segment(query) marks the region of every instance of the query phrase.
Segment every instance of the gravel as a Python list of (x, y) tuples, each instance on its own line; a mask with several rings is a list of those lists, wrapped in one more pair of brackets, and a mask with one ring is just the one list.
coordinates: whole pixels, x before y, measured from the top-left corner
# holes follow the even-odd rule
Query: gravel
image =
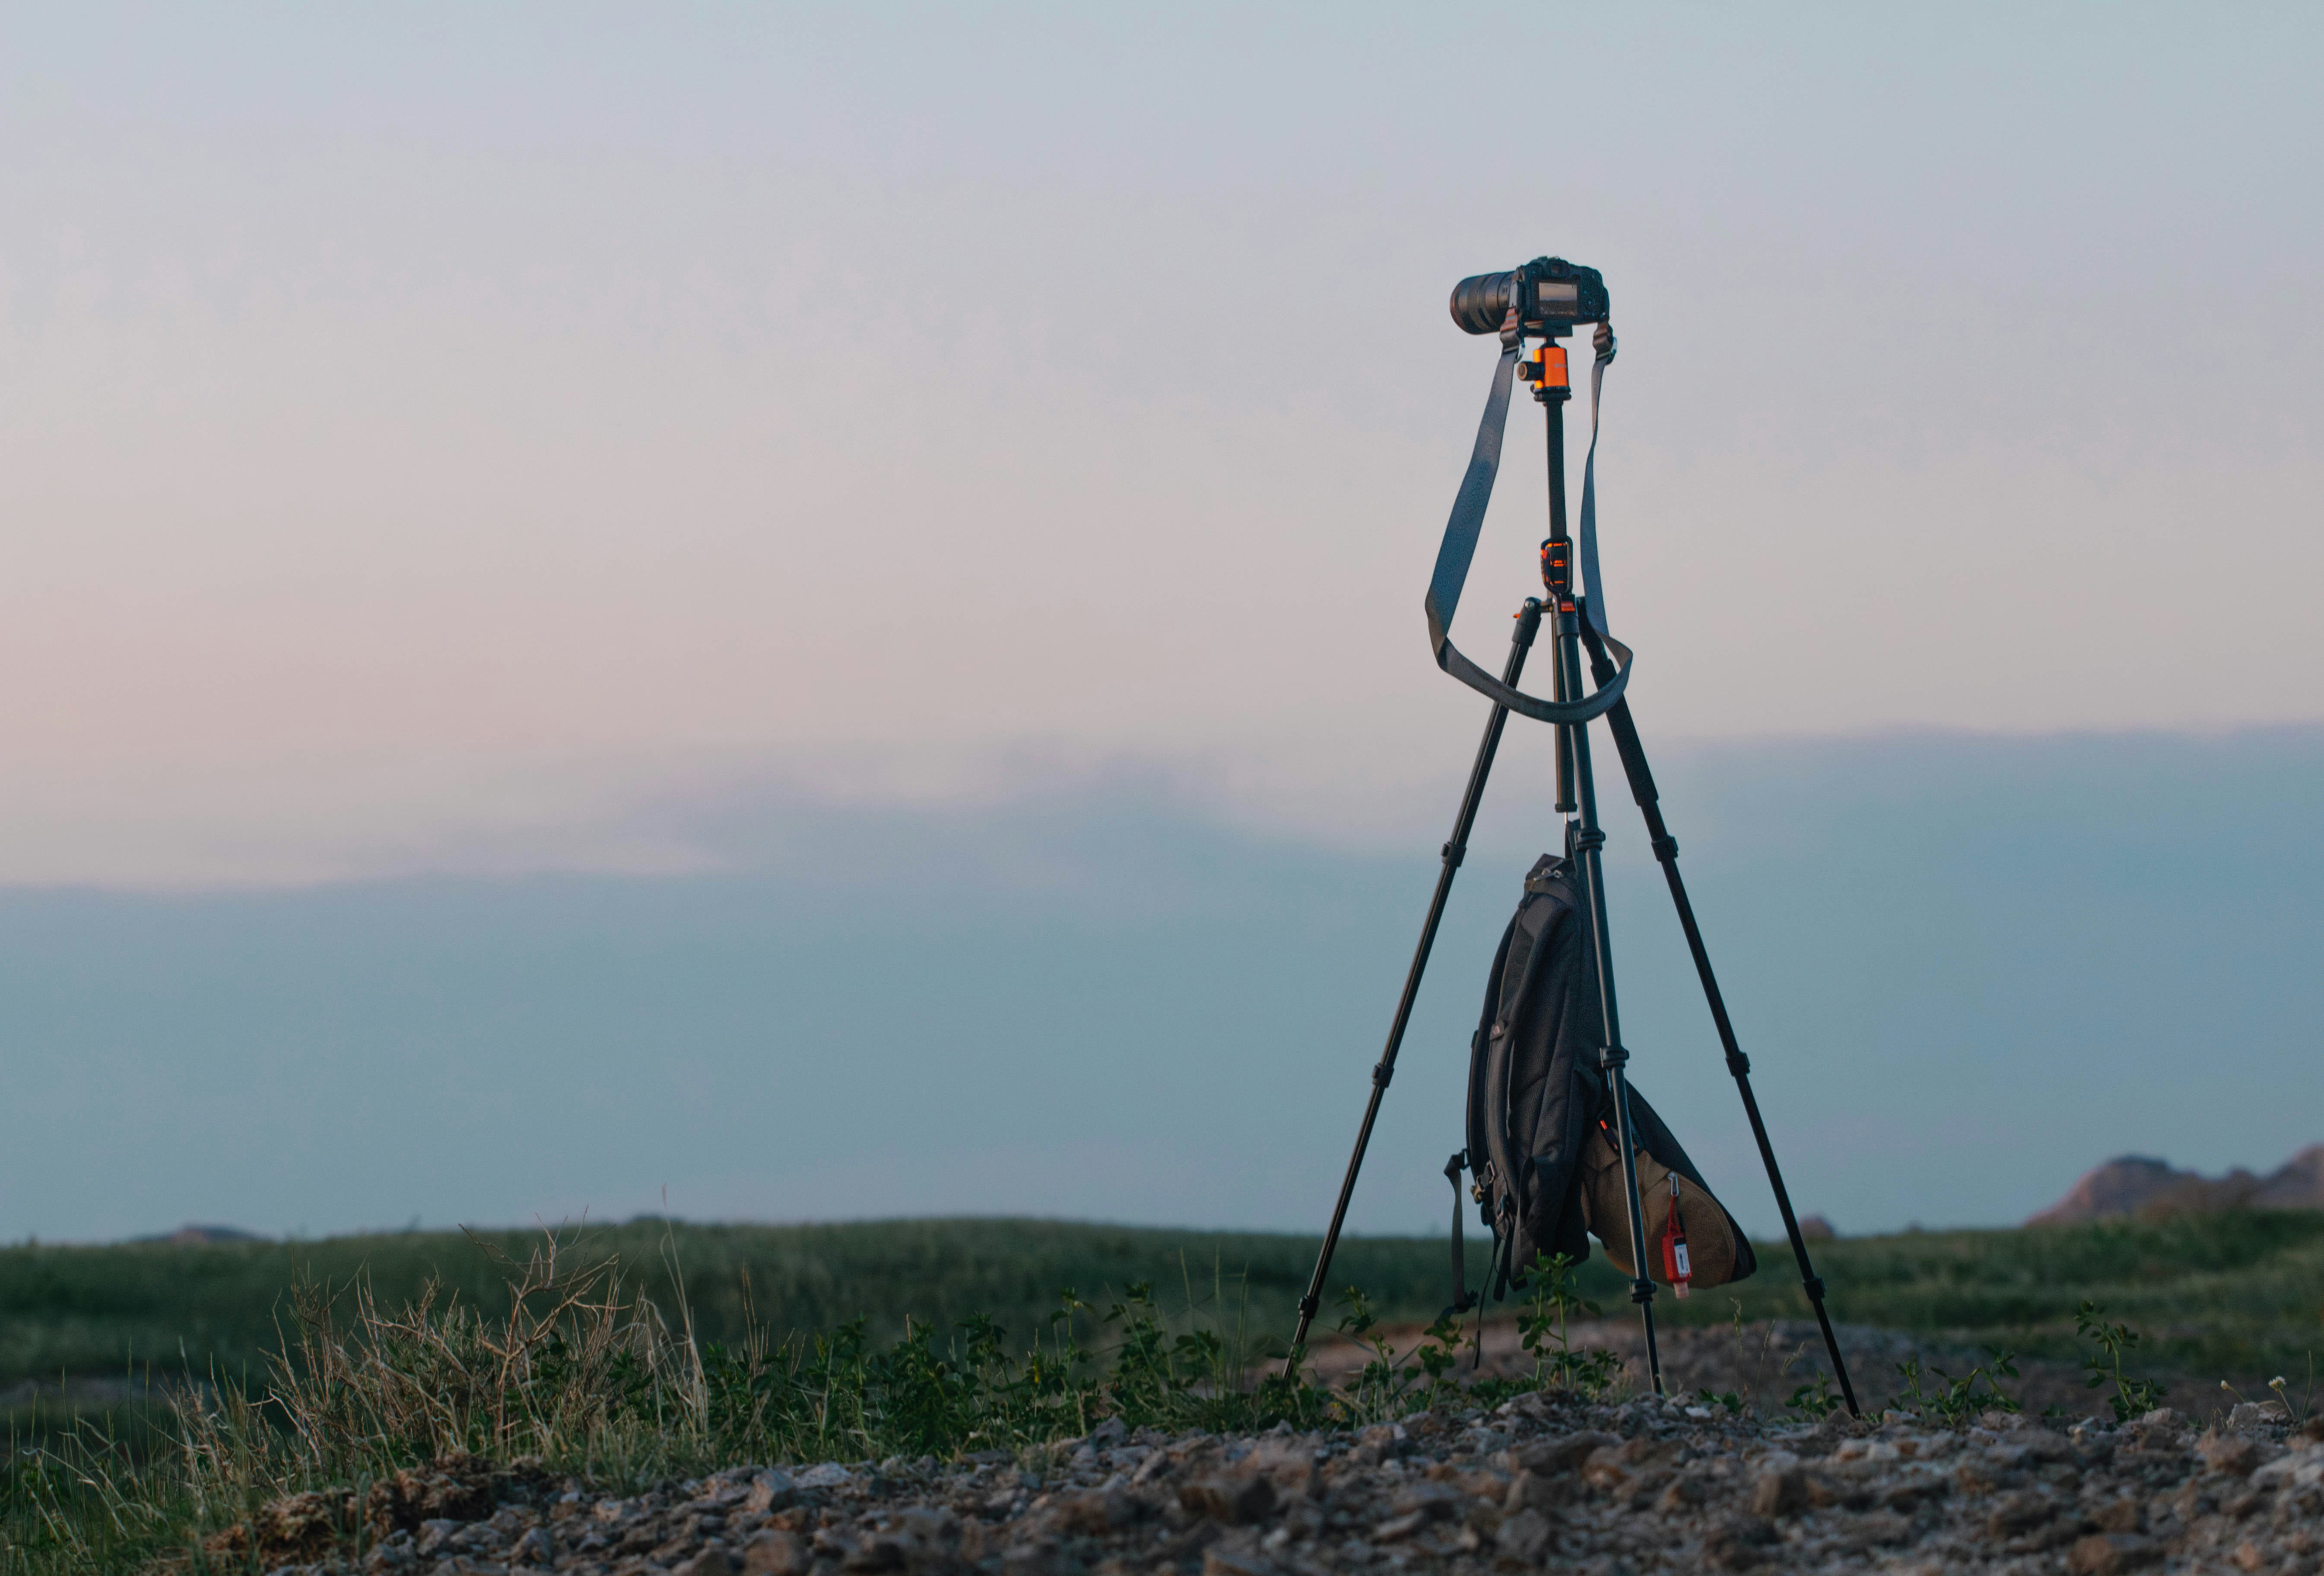
[[(521, 1470), (449, 1467), (446, 1488), (416, 1473), (373, 1498), (367, 1551), (272, 1567), (307, 1576), (497, 1576), (528, 1570), (605, 1576), (834, 1576), (843, 1572), (985, 1572), (994, 1576), (1174, 1571), (1214, 1576), (1293, 1576), (1328, 1571), (1987, 1571), (2099, 1576), (2122, 1571), (2317, 1572), (2324, 1548), (2324, 1425), (2296, 1432), (2249, 1405), (2201, 1428), (2166, 1407), (2123, 1427), (2090, 1418), (2063, 1428), (1997, 1411), (1958, 1431), (1894, 1414), (1871, 1424), (1836, 1418), (1814, 1427), (1766, 1425), (1713, 1408), (1643, 1398), (1609, 1405), (1533, 1395), (1489, 1413), (1440, 1411), (1358, 1431), (1230, 1438), (1125, 1432), (1111, 1423), (1089, 1438), (1018, 1456), (734, 1468), (634, 1496), (611, 1496)], [(282, 1502), (253, 1525), (304, 1525), (295, 1502)], [(271, 1562), (263, 1535), (250, 1552)]]

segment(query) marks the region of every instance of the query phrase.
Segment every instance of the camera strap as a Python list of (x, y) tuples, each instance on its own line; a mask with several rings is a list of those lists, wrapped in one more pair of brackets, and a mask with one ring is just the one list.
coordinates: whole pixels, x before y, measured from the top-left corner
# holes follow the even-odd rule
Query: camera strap
[[(1603, 640), (1611, 643), (1605, 619), (1595, 540), (1594, 458), (1600, 428), (1600, 398), (1604, 371), (1613, 358), (1616, 345), (1609, 325), (1601, 324), (1592, 339), (1599, 353), (1594, 356), (1591, 376), (1591, 430), (1578, 512), (1579, 532), (1577, 553), (1585, 594), (1582, 611), (1590, 627)], [(1626, 677), (1629, 660), (1628, 649), (1622, 648), (1621, 670)]]
[(1522, 343), (1513, 320), (1502, 332), (1502, 349), (1469, 465), (1456, 496), (1425, 602), (1432, 648), (1440, 668), (1508, 709), (1538, 721), (1559, 724), (1583, 723), (1606, 713), (1622, 696), (1631, 669), (1633, 652), (1608, 632), (1603, 615), (1595, 540), (1594, 462), (1603, 371), (1613, 356), (1612, 335), (1602, 332), (1591, 378), (1591, 436), (1579, 511), (1578, 558), (1585, 593), (1583, 612), (1591, 630), (1618, 659), (1616, 675), (1587, 697), (1563, 702), (1539, 699), (1509, 687), (1470, 660), (1451, 641), (1450, 628), (1489, 502), (1503, 447), (1508, 403)]

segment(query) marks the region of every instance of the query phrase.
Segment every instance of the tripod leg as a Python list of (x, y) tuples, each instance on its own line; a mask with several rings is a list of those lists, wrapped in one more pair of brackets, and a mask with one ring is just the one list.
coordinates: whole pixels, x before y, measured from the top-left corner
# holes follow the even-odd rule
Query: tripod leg
[[(1355, 1185), (1395, 1064), (1455, 875), (1465, 854), (1467, 842), (1508, 717), (1507, 708), (1497, 704), (1492, 709), (1471, 770), (1451, 839), (1443, 845), (1440, 873), (1381, 1058), (1371, 1072), (1372, 1088), (1306, 1295), (1301, 1299), (1289, 1362), (1296, 1365), (1318, 1309)], [(1518, 680), (1539, 624), (1541, 603), (1529, 597), (1517, 615), (1502, 682), (1513, 687)]]
[[(1646, 820), (1654, 853), (1661, 864), (1726, 1056), (1727, 1066), (1735, 1080), (1784, 1222), (1807, 1296), (1812, 1307), (1850, 1415), (1862, 1415), (1824, 1303), (1826, 1286), (1814, 1271), (1750, 1083), (1748, 1058), (1741, 1052), (1676, 862), (1677, 843), (1670, 834), (1659, 809), (1658, 797), (1626, 698), (1610, 708), (1606, 717), (1636, 800)], [(1601, 647), (1591, 642), (1593, 677), (1601, 685), (1616, 672)]]
[[(1578, 816), (1572, 844), (1582, 869), (1582, 888), (1600, 1001), (1603, 1038), (1600, 1056), (1614, 1109), (1634, 1267), (1630, 1297), (1641, 1312), (1650, 1381), (1655, 1395), (1665, 1394), (1654, 1318), (1654, 1286), (1649, 1275), (1646, 1230), (1638, 1192), (1635, 1142), (1625, 1071), (1628, 1057), (1620, 1042), (1601, 862), (1604, 834), (1598, 824), (1587, 726), (1567, 726)], [(1563, 601), (1557, 611), (1557, 649), (1561, 689), (1565, 696), (1580, 695), (1579, 621), (1572, 602)]]

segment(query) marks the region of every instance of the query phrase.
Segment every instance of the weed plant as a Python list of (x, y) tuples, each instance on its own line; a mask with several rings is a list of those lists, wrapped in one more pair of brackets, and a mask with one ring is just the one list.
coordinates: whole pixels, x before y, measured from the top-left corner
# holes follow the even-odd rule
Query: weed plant
[(2117, 1422), (2126, 1422), (2158, 1407), (2168, 1391), (2164, 1386), (2150, 1378), (2133, 1378), (2125, 1372), (2124, 1359), (2142, 1341), (2141, 1333), (2128, 1323), (2107, 1322), (2103, 1306), (2085, 1299), (2076, 1315), (2077, 1332), (2095, 1344), (2098, 1350), (2081, 1364), (2089, 1374), (2086, 1387), (2097, 1389), (2111, 1386), (2115, 1393), (2107, 1398)]
[(1999, 1348), (1987, 1347), (1988, 1362), (1973, 1367), (1958, 1378), (1932, 1364), (1925, 1365), (1915, 1356), (1895, 1365), (1904, 1387), (1890, 1403), (1893, 1407), (1950, 1427), (1962, 1427), (1989, 1409), (2015, 1415), (2023, 1409), (2019, 1402), (1998, 1388), (1997, 1379), (2019, 1378), (2013, 1353)]
[(1618, 1378), (1622, 1364), (1618, 1354), (1601, 1350), (1574, 1350), (1570, 1341), (1569, 1326), (1572, 1315), (1600, 1316), (1600, 1304), (1582, 1296), (1578, 1288), (1575, 1261), (1563, 1252), (1547, 1258), (1537, 1252), (1526, 1277), (1526, 1297), (1517, 1319), (1521, 1348), (1535, 1358), (1534, 1388), (1568, 1388), (1593, 1397), (1605, 1394)]

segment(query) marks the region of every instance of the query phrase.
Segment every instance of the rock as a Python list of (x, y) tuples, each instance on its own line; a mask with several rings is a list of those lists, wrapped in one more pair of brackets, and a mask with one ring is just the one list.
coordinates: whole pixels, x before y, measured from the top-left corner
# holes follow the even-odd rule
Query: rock
[(2309, 1446), (2291, 1451), (2258, 1467), (2251, 1475), (2255, 1486), (2273, 1485), (2287, 1481), (2295, 1484), (2313, 1484), (2324, 1479), (2324, 1447)]
[(2125, 1533), (2104, 1533), (2081, 1538), (2073, 1544), (2068, 1553), (2067, 1569), (2074, 1576), (2112, 1576), (2113, 1572), (2133, 1571), (2161, 1562), (2165, 1554), (2162, 1547), (2149, 1539)]
[(812, 1565), (812, 1557), (807, 1544), (794, 1532), (782, 1529), (772, 1529), (757, 1534), (743, 1546), (742, 1566), (744, 1576), (805, 1576)]
[(862, 1535), (843, 1557), (842, 1566), (846, 1571), (873, 1573), (903, 1571), (908, 1562), (907, 1547), (901, 1540), (879, 1530)]
[(1211, 1546), (1204, 1552), (1204, 1576), (1276, 1576), (1276, 1566), (1255, 1549), (1232, 1546), (1222, 1544)]
[(2006, 1495), (1995, 1502), (1987, 1519), (1988, 1535), (1997, 1539), (2005, 1539), (2046, 1525), (2056, 1517), (2060, 1507), (2048, 1496), (2036, 1492), (2022, 1491)]
[(842, 1561), (844, 1568), (852, 1571), (927, 1571), (950, 1568), (956, 1562), (954, 1557), (963, 1540), (960, 1521), (949, 1508), (908, 1506), (876, 1515), (872, 1527), (858, 1538), (855, 1548)]
[(1184, 1484), (1179, 1489), (1179, 1502), (1185, 1509), (1228, 1525), (1247, 1525), (1262, 1520), (1277, 1507), (1277, 1494), (1270, 1479), (1254, 1472), (1213, 1474)]
[(1305, 1498), (1313, 1492), (1316, 1479), (1315, 1457), (1317, 1440), (1313, 1434), (1277, 1433), (1261, 1440), (1240, 1463), (1243, 1470), (1267, 1473), (1283, 1500)]
[(1026, 1541), (1010, 1544), (1002, 1553), (1001, 1564), (1005, 1576), (1077, 1576), (1080, 1566), (1054, 1543), (1043, 1541)]
[(1581, 1476), (1592, 1488), (1610, 1490), (1622, 1485), (1630, 1475), (1629, 1466), (1624, 1461), (1619, 1446), (1601, 1446), (1591, 1452), (1582, 1464)]
[[(1230, 1437), (1139, 1433), (1096, 1449), (1104, 1429), (1041, 1458), (1047, 1483), (1005, 1457), (797, 1468), (737, 1467), (619, 1498), (484, 1473), (485, 1503), (396, 1529), (364, 1552), (329, 1527), (333, 1498), (278, 1507), (274, 1519), (331, 1544), (310, 1557), (261, 1559), (247, 1523), (216, 1535), (219, 1566), (325, 1576), (512, 1576), (546, 1571), (550, 1555), (575, 1576), (1165, 1576), (1205, 1570), (1239, 1576), (1485, 1576), (1541, 1571), (1748, 1570), (1765, 1576), (1871, 1568), (1960, 1576), (2153, 1570), (2164, 1560), (2188, 1571), (2306, 1570), (2324, 1546), (2311, 1526), (2324, 1502), (2324, 1439), (2283, 1441), (2283, 1425), (2194, 1433), (2173, 1416), (2061, 1432), (2037, 1420), (1996, 1414), (1957, 1430), (1909, 1419), (1875, 1429), (1843, 1416), (1808, 1429), (1715, 1412), (1703, 1419), (1637, 1396), (1606, 1405), (1551, 1391), (1494, 1408), (1489, 1427), (1504, 1447), (1480, 1460), (1470, 1453), (1485, 1412), (1442, 1410), (1366, 1431)], [(1067, 1461), (1092, 1448), (1102, 1482), (1068, 1480)], [(416, 1479), (401, 1503), (426, 1502), (430, 1485)], [(440, 1489), (456, 1493), (474, 1473), (447, 1473)]]
[(1550, 1511), (1572, 1499), (1579, 1481), (1572, 1473), (1550, 1473), (1526, 1469), (1518, 1471), (1511, 1481), (1504, 1501), (1506, 1510), (1513, 1512), (1526, 1509)]
[(1702, 1473), (1690, 1472), (1674, 1477), (1663, 1489), (1656, 1502), (1661, 1510), (1675, 1512), (1701, 1505), (1712, 1497), (1714, 1489), (1712, 1482)]
[(2105, 1163), (2083, 1175), (2059, 1203), (2029, 1219), (2029, 1226), (2132, 1216), (2153, 1218), (2216, 1213), (2240, 1209), (2324, 1209), (2324, 1143), (2302, 1148), (2266, 1178), (2237, 1167), (2218, 1179), (2175, 1169), (2158, 1158), (2126, 1155)]
[(1595, 1430), (1584, 1430), (1540, 1442), (1519, 1446), (1508, 1452), (1509, 1465), (1550, 1474), (1577, 1468), (1595, 1452), (1602, 1448), (1618, 1447), (1621, 1442), (1616, 1435)]
[(365, 1500), (365, 1516), (375, 1537), (383, 1538), (399, 1530), (413, 1529), (429, 1520), (476, 1521), (489, 1516), (503, 1500), (536, 1492), (543, 1478), (536, 1464), (512, 1465), (471, 1455), (454, 1455), (400, 1471), (371, 1487)]
[(1549, 1546), (1554, 1529), (1550, 1519), (1538, 1509), (1526, 1508), (1505, 1518), (1497, 1531), (1495, 1544), (1501, 1556), (1526, 1567), (1538, 1564)]
[(1739, 1516), (1724, 1519), (1705, 1536), (1702, 1546), (1704, 1561), (1718, 1570), (1743, 1570), (1765, 1562), (1769, 1558), (1769, 1547), (1778, 1541), (1774, 1527), (1761, 1517)]
[(1757, 1516), (1773, 1517), (1794, 1514), (1808, 1504), (1808, 1475), (1794, 1461), (1785, 1465), (1763, 1465), (1753, 1483), (1749, 1510)]
[(1400, 1542), (1418, 1532), (1433, 1519), (1425, 1511), (1415, 1511), (1392, 1517), (1379, 1524), (1373, 1530), (1373, 1541), (1384, 1544)]
[(2249, 1202), (2255, 1209), (2324, 1209), (2324, 1142), (2305, 1147), (2262, 1183)]
[(2205, 1437), (2197, 1446), (2209, 1471), (2230, 1477), (2246, 1477), (2257, 1463), (2261, 1448), (2255, 1441), (2237, 1435)]
[(2104, 1218), (2127, 1216), (2183, 1181), (2202, 1179), (2195, 1173), (2177, 1171), (2162, 1158), (2124, 1155), (2104, 1163), (2083, 1175), (2057, 1203), (2028, 1219), (2028, 1226), (2080, 1222)]
[(796, 1489), (791, 1475), (777, 1470), (763, 1470), (752, 1475), (742, 1504), (747, 1513), (762, 1514), (788, 1505), (795, 1498)]
[(1059, 1497), (1052, 1502), (1049, 1512), (1054, 1523), (1061, 1531), (1101, 1536), (1129, 1525), (1138, 1517), (1138, 1504), (1119, 1489), (1100, 1488)]
[(1395, 1496), (1388, 1508), (1399, 1516), (1418, 1514), (1425, 1519), (1449, 1519), (1458, 1515), (1463, 1507), (1464, 1497), (1449, 1484), (1436, 1481), (1425, 1481), (1407, 1488)]
[(1358, 1433), (1356, 1447), (1350, 1456), (1361, 1464), (1373, 1465), (1401, 1455), (1409, 1446), (1409, 1433), (1399, 1424), (1379, 1424), (1366, 1427)]
[(449, 1518), (433, 1518), (420, 1524), (418, 1547), (420, 1557), (430, 1558), (441, 1553), (463, 1525), (460, 1521)]

